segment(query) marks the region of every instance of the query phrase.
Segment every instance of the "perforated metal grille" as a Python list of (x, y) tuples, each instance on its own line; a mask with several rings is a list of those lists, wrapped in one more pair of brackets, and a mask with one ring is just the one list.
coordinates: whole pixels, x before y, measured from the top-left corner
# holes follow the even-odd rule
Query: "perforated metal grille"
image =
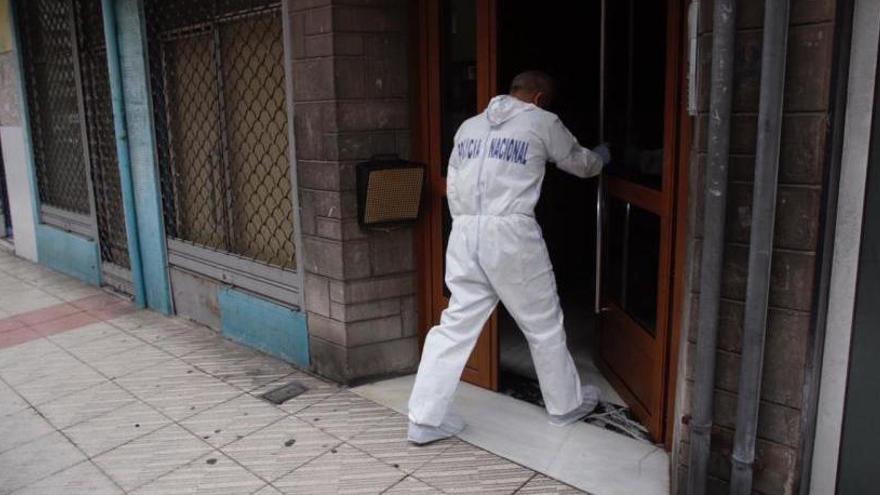
[(395, 168), (391, 169), (377, 170), (370, 172), (367, 186), (366, 201), (364, 212), (364, 223), (378, 223), (407, 220), (415, 220), (418, 214), (425, 171), (421, 168)]
[(286, 268), (294, 268), (293, 217), (289, 169), (281, 10), (278, 1), (153, 1), (146, 2), (152, 86), (166, 228), (170, 236), (198, 245)]
[(102, 260), (126, 268), (130, 268), (115, 137), (106, 50), (100, 0), (81, 0), (80, 5), (80, 25), (84, 27), (78, 31), (84, 100), (90, 161)]
[(35, 0), (19, 3), (27, 84), (27, 95), (41, 204), (84, 215), (91, 215), (91, 205), (94, 200), (102, 260), (127, 268), (130, 264), (128, 254), (115, 140), (101, 5), (101, 0)]
[(21, 22), (22, 49), (25, 65), (27, 96), (40, 200), (44, 204), (86, 215), (90, 213), (86, 160), (83, 140), (80, 103), (77, 51), (74, 33), (75, 10), (73, 1), (49, 0), (30, 0), (18, 3)]

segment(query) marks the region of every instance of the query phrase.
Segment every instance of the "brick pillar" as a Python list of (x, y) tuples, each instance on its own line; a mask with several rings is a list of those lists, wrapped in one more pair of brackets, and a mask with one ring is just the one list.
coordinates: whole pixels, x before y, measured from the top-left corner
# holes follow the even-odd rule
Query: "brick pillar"
[(292, 0), (293, 56), (296, 149), (302, 215), (304, 290), (309, 323), (312, 368), (318, 373), (346, 383), (362, 378), (411, 371), (417, 363), (415, 272), (412, 231), (408, 229), (387, 233), (360, 230), (356, 220), (355, 164), (378, 153), (397, 153), (406, 158), (410, 149), (407, 41), (408, 3), (403, 0)]

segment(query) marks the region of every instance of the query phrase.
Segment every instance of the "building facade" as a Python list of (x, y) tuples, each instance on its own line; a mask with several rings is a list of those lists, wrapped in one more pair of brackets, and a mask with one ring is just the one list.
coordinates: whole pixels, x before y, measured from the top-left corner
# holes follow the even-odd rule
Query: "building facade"
[[(696, 365), (707, 184), (715, 2), (674, 0), (647, 5), (597, 1), (534, 12), (526, 2), (487, 0), (32, 0), (0, 2), (0, 180), (0, 237), (9, 237), (17, 254), (91, 283), (126, 293), (145, 308), (192, 319), (239, 341), (341, 383), (354, 384), (414, 372), (425, 335), (449, 300), (443, 281), (443, 253), (451, 222), (445, 202), (445, 164), (457, 124), (477, 112), (521, 70), (540, 67), (556, 77), (561, 96), (555, 111), (585, 145), (609, 140), (615, 159), (602, 183), (566, 179), (550, 168), (537, 214), (548, 242), (579, 365), (608, 388), (670, 455), (669, 486), (680, 494), (687, 491), (696, 379), (707, 371)], [(871, 391), (871, 362), (854, 348), (878, 349), (870, 331), (870, 280), (875, 205), (870, 164), (877, 164), (876, 77), (880, 1), (873, 0), (794, 0), (788, 13), (780, 154), (753, 487), (756, 494), (854, 493), (865, 468), (853, 454), (870, 423), (858, 414), (875, 404), (850, 401)], [(736, 2), (726, 199), (720, 284), (709, 485), (711, 494), (727, 491), (735, 433), (749, 258), (759, 121), (764, 2)], [(389, 229), (365, 229), (358, 222), (358, 163), (389, 154), (427, 164), (420, 222)], [(522, 343), (511, 337), (516, 322), (501, 307), (489, 321), (465, 371), (465, 381), (502, 393), (530, 371), (517, 369)]]

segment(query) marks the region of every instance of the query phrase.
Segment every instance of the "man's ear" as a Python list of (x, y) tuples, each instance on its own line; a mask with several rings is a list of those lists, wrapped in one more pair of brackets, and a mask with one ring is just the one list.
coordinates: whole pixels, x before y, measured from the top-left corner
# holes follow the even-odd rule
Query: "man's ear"
[(538, 91), (534, 94), (533, 99), (533, 104), (539, 107), (540, 108), (544, 108), (544, 104), (546, 103), (546, 95), (543, 91)]

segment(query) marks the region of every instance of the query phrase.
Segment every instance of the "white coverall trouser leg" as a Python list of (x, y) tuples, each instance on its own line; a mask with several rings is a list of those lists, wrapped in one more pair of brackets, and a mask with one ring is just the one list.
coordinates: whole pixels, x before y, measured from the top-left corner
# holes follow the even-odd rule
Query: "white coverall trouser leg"
[(534, 218), (524, 215), (505, 216), (459, 216), (454, 220), (446, 255), (446, 282), (451, 292), (449, 306), (442, 314), (440, 324), (429, 331), (425, 342), (421, 361), (409, 404), (409, 419), (415, 423), (428, 426), (439, 426), (447, 414), (463, 370), (483, 327), (500, 299), (527, 338), (548, 413), (555, 415), (566, 414), (582, 404), (582, 396), (580, 380), (571, 355), (568, 350), (554, 274), (540, 228)]

